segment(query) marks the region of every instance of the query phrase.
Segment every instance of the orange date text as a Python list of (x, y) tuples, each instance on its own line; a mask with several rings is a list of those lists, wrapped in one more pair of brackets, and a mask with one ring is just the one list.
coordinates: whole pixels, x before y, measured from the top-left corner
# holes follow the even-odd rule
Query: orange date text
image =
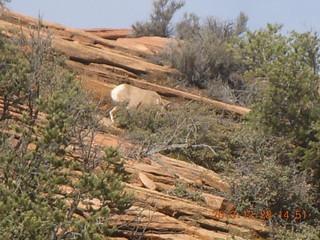
[(294, 210), (290, 211), (286, 210), (282, 210), (277, 212), (274, 212), (270, 210), (252, 211), (254, 210), (238, 211), (228, 211), (214, 210), (212, 218), (215, 219), (234, 219), (239, 218), (254, 219), (258, 219), (267, 220), (272, 218), (275, 217), (282, 219), (301, 220), (303, 220), (307, 218), (307, 212), (304, 210)]

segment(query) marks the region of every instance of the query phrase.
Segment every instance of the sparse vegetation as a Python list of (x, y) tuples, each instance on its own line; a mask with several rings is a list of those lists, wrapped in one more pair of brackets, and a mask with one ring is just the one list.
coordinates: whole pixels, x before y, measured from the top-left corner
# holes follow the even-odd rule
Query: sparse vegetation
[(242, 69), (238, 61), (234, 57), (229, 50), (229, 46), (234, 39), (242, 37), (246, 28), (247, 17), (242, 12), (236, 21), (219, 21), (212, 17), (205, 20), (203, 24), (200, 24), (200, 18), (194, 14), (185, 14), (183, 20), (176, 25), (176, 37), (177, 41), (173, 42), (168, 48), (158, 55), (157, 61), (163, 64), (168, 65), (179, 70), (183, 75), (177, 81), (187, 86), (194, 86), (200, 89), (205, 89), (208, 96), (228, 102), (240, 102), (244, 100), (240, 96), (242, 93), (244, 85), (242, 77)]
[(157, 110), (141, 111), (122, 111), (118, 113), (118, 118), (116, 119), (118, 126), (126, 128), (129, 133), (129, 139), (134, 142), (141, 144), (143, 146), (140, 153), (142, 156), (160, 152), (173, 155), (180, 156), (185, 159), (196, 163), (211, 169), (219, 170), (218, 163), (222, 161), (227, 161), (231, 156), (228, 147), (228, 132), (233, 128), (232, 124), (224, 123), (225, 125), (219, 123), (219, 117), (216, 116), (215, 110), (211, 107), (195, 103), (190, 103), (182, 107), (160, 115)]
[(176, 181), (174, 187), (168, 191), (169, 194), (180, 198), (187, 199), (198, 202), (199, 204), (203, 204), (204, 203), (204, 199), (199, 192), (189, 190), (188, 188), (189, 188), (188, 184), (182, 182)]

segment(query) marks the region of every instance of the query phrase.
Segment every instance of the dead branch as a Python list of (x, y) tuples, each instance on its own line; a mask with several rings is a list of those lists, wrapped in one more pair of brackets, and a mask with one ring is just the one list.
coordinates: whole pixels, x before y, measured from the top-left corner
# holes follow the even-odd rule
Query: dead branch
[(184, 149), (188, 148), (199, 149), (208, 148), (214, 155), (218, 155), (214, 149), (213, 146), (210, 146), (206, 144), (194, 144), (182, 143), (180, 144), (162, 145), (147, 150), (142, 152), (141, 155), (143, 157), (157, 153), (165, 151), (172, 151), (180, 149)]

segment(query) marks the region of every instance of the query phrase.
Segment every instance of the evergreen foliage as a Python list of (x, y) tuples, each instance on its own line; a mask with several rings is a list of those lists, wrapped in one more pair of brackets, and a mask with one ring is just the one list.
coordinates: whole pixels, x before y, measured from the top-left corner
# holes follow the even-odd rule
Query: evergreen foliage
[(314, 194), (314, 187), (308, 183), (308, 175), (304, 172), (299, 170), (299, 166), (295, 162), (294, 156), (292, 154), (294, 147), (289, 141), (283, 138), (275, 137), (269, 134), (256, 132), (246, 126), (237, 134), (233, 140), (233, 150), (234, 160), (231, 164), (234, 170), (230, 176), (231, 191), (227, 197), (236, 203), (237, 208), (240, 212), (251, 210), (256, 213), (263, 210), (268, 210), (275, 214), (269, 223), (285, 225), (291, 222), (296, 222), (294, 218), (287, 219), (279, 217), (277, 213), (284, 210), (291, 212), (298, 210), (305, 210), (308, 214), (307, 218), (302, 220), (314, 224), (318, 224), (318, 220), (320, 216), (320, 212), (317, 206), (316, 194)]
[(9, 117), (9, 107), (12, 103), (13, 105), (17, 105), (21, 102), (24, 97), (22, 93), (23, 93), (26, 87), (27, 67), (27, 61), (23, 57), (22, 53), (12, 44), (10, 44), (8, 40), (2, 37), (0, 39), (0, 94), (3, 98), (2, 107), (3, 110), (1, 116), (1, 121)]
[[(107, 148), (94, 158), (89, 159), (85, 162), (77, 161), (72, 157), (72, 146), (78, 145), (77, 136), (82, 134), (84, 128), (91, 130), (96, 128), (93, 120), (95, 113), (88, 95), (82, 91), (80, 84), (75, 81), (73, 76), (63, 68), (63, 62), (51, 48), (50, 43), (51, 37), (44, 39), (40, 33), (41, 29), (37, 28), (30, 32), (30, 36), (23, 35), (19, 42), (30, 49), (25, 55), (8, 40), (1, 36), (0, 45), (1, 59), (0, 77), (1, 85), (1, 95), (4, 99), (1, 122), (0, 161), (0, 233), (1, 239), (99, 239), (110, 234), (116, 229), (109, 225), (109, 217), (115, 213), (120, 213), (131, 206), (131, 195), (125, 192), (123, 181), (127, 179), (119, 154), (116, 149)], [(13, 115), (12, 108), (18, 113)], [(89, 121), (91, 129), (87, 126)], [(95, 170), (98, 165), (100, 170)]]
[[(294, 210), (299, 208), (308, 210), (308, 218), (303, 228), (294, 220), (290, 223), (275, 218), (273, 224), (282, 224), (286, 229), (272, 236), (278, 239), (297, 238), (314, 239), (318, 232), (312, 225), (317, 226), (319, 217), (319, 201), (320, 185), (319, 162), (319, 96), (319, 57), (320, 41), (316, 33), (308, 32), (304, 33), (290, 32), (285, 35), (281, 33), (282, 26), (276, 25), (268, 25), (266, 29), (259, 30), (254, 32), (248, 31), (245, 37), (232, 43), (232, 53), (239, 63), (244, 72), (243, 77), (244, 88), (248, 90), (249, 103), (253, 110), (247, 118), (250, 128), (245, 129), (256, 142), (248, 142), (241, 140), (237, 145), (235, 153), (240, 150), (241, 154), (235, 156), (235, 175), (232, 179), (232, 197), (239, 207), (247, 208), (251, 207), (257, 211), (262, 208), (270, 209), (275, 212), (282, 208)], [(306, 234), (305, 229), (313, 230), (314, 234)], [(273, 143), (265, 140), (271, 135)], [(258, 131), (259, 137), (254, 137)], [(241, 147), (241, 141), (246, 145)], [(253, 187), (254, 191), (250, 191)]]
[(281, 26), (273, 25), (268, 25), (267, 29), (253, 32), (248, 31), (247, 37), (234, 46), (234, 50), (239, 59), (243, 59), (242, 64), (245, 69), (244, 80), (247, 89), (253, 89), (251, 97), (253, 111), (249, 116), (249, 121), (259, 129), (279, 137), (283, 137), (289, 140), (296, 146), (292, 154), (294, 154), (297, 162), (307, 170), (313, 178), (312, 182), (320, 182), (318, 170), (319, 162), (318, 158), (315, 154), (318, 150), (318, 126), (320, 109), (319, 80), (320, 41), (316, 33), (309, 32), (305, 33), (290, 32), (287, 36), (280, 33)]
[(313, 137), (309, 132), (312, 122), (316, 120), (319, 112), (318, 74), (319, 56), (319, 41), (316, 35), (309, 33), (299, 34), (293, 31), (288, 37), (279, 33), (281, 26), (275, 26), (269, 25), (267, 29), (258, 31), (253, 33), (249, 31), (246, 39), (235, 47), (243, 60), (242, 63), (247, 70), (245, 73), (245, 85), (255, 85), (251, 89), (256, 88), (251, 98), (253, 105), (253, 112), (255, 120), (268, 131), (278, 136), (285, 136), (291, 138), (297, 145), (305, 147)]

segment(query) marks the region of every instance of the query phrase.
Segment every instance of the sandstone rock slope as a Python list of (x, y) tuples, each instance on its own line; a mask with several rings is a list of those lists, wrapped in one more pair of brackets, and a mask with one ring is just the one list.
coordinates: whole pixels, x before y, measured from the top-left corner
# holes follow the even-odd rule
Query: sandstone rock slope
[[(228, 184), (216, 173), (195, 164), (184, 162), (157, 154), (151, 158), (135, 159), (125, 158), (126, 170), (131, 175), (131, 179), (127, 184), (126, 190), (135, 192), (135, 205), (123, 216), (114, 216), (112, 220), (113, 224), (119, 226), (118, 239), (149, 239), (166, 240), (173, 239), (190, 240), (201, 239), (205, 240), (216, 239), (261, 239), (267, 235), (268, 230), (265, 222), (254, 219), (248, 219), (238, 216), (234, 219), (224, 217), (215, 219), (214, 210), (229, 211), (234, 209), (233, 204), (225, 198), (211, 194), (217, 190), (223, 191), (228, 189)], [(203, 101), (222, 109), (240, 114), (245, 114), (251, 110), (241, 107), (227, 104), (177, 90), (143, 81), (137, 79), (139, 75), (151, 73), (170, 74), (178, 74), (176, 70), (148, 62), (142, 56), (151, 54), (165, 46), (171, 40), (159, 38), (125, 38), (131, 32), (127, 30), (107, 30), (103, 29), (87, 30), (79, 30), (48, 22), (42, 23), (53, 35), (53, 48), (67, 56), (67, 65), (78, 74), (79, 78), (83, 81), (85, 89), (93, 91), (97, 98), (105, 97), (107, 107), (110, 91), (115, 85), (126, 82), (147, 89), (154, 90), (162, 94), (182, 98)], [(8, 11), (4, 11), (0, 18), (0, 28), (2, 33), (10, 37), (16, 31), (25, 31), (39, 23), (37, 19), (32, 18)], [(100, 133), (96, 136), (95, 143), (104, 146), (114, 145), (120, 148), (123, 152), (130, 151), (131, 143), (125, 143), (118, 137), (104, 133)], [(171, 194), (177, 183), (185, 183), (189, 192), (197, 192), (201, 197), (202, 201), (191, 200), (180, 198)]]

